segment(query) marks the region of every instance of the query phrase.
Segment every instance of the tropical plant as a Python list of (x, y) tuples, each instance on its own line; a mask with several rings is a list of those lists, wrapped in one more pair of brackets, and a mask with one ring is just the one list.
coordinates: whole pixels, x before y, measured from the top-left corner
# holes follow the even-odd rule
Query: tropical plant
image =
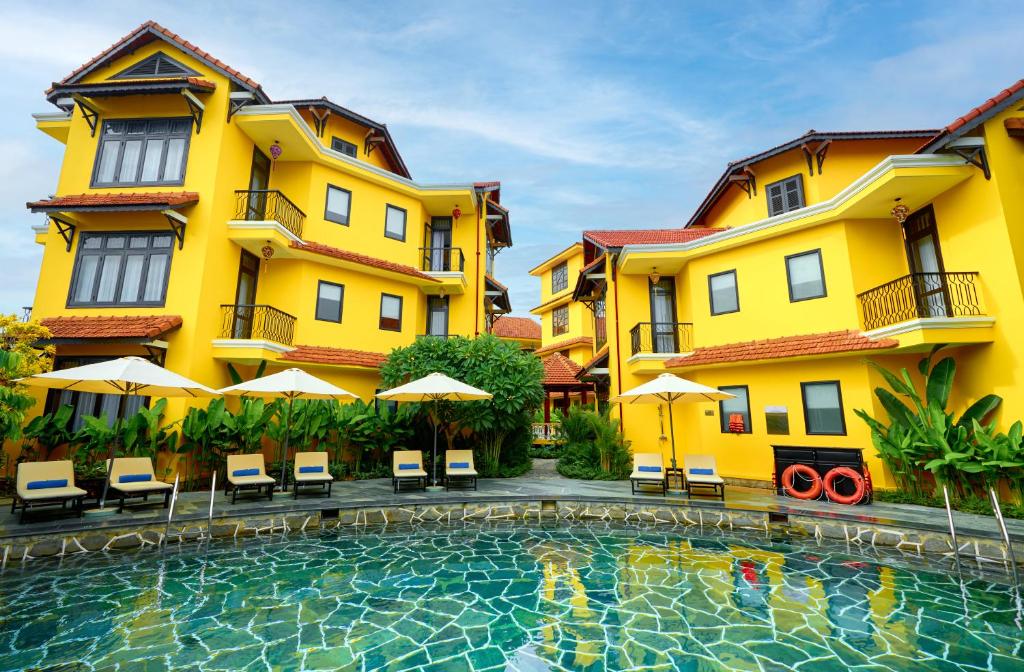
[(119, 422), (116, 430), (120, 432), (121, 444), (121, 452), (127, 456), (155, 458), (158, 452), (166, 450), (178, 444), (178, 432), (170, 430), (174, 425), (161, 425), (161, 421), (167, 405), (166, 399), (159, 399), (148, 408), (144, 406), (139, 408), (137, 412)]
[(56, 411), (33, 418), (25, 427), (23, 431), (23, 436), (30, 441), (35, 441), (37, 447), (42, 450), (42, 456), (43, 460), (49, 460), (54, 450), (60, 446), (70, 443), (74, 435), (71, 424), (74, 413), (73, 406), (66, 404), (59, 407)]
[(0, 315), (0, 350), (18, 355), (16, 367), (0, 369), (0, 384), (6, 386), (13, 379), (50, 371), (52, 367), (55, 348), (51, 345), (40, 347), (39, 342), (51, 337), (51, 332), (37, 321), (22, 322), (16, 315)]
[(1012, 425), (1007, 433), (996, 432), (993, 425), (982, 426), (977, 420), (973, 420), (974, 434), (977, 445), (975, 456), (983, 468), (981, 475), (986, 489), (994, 489), (1000, 479), (1005, 479), (1020, 499), (1024, 502), (1024, 438), (1024, 424), (1018, 420)]
[(562, 419), (560, 432), (564, 443), (557, 467), (559, 473), (566, 477), (593, 480), (619, 480), (628, 477), (630, 470), (629, 442), (624, 439), (620, 431), (620, 422), (609, 417), (608, 411), (598, 413), (573, 405)]
[(262, 441), (270, 421), (276, 411), (275, 404), (268, 404), (262, 399), (255, 399), (241, 398), (238, 412), (225, 414), (223, 421), (235, 449), (243, 453), (254, 453), (262, 451)]
[(25, 387), (13, 381), (25, 374), (26, 368), (25, 357), (18, 351), (0, 350), (0, 448), (5, 440), (12, 439), (18, 439), (21, 435), (26, 413), (35, 402), (34, 398), (25, 392)]

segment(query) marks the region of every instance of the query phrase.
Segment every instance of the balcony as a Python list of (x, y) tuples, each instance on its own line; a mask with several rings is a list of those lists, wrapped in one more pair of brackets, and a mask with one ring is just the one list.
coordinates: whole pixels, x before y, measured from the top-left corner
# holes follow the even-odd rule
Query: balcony
[(947, 272), (943, 273), (913, 273), (896, 279), (858, 295), (862, 316), (863, 329), (869, 337), (900, 337), (901, 346), (923, 346), (936, 343), (962, 343), (985, 342), (992, 340), (991, 328), (995, 318), (986, 316), (980, 298), (978, 272)]
[(234, 218), (229, 224), (229, 228), (249, 232), (255, 232), (258, 239), (261, 235), (264, 245), (268, 235), (274, 234), (288, 240), (301, 240), (305, 215), (294, 203), (278, 190), (236, 190), (236, 209)]
[(297, 318), (269, 305), (257, 304), (226, 304), (221, 306), (222, 319), (219, 337), (213, 341), (215, 358), (246, 363), (253, 363), (266, 359), (276, 359), (278, 355), (291, 350), (292, 346)]
[(420, 267), (423, 272), (440, 281), (434, 286), (424, 289), (428, 294), (461, 294), (466, 291), (467, 283), (464, 272), (465, 260), (462, 249), (458, 247), (424, 247), (419, 249), (420, 255)]
[(693, 348), (693, 327), (691, 323), (666, 322), (642, 322), (636, 324), (630, 331), (631, 349), (632, 355), (627, 361), (630, 371), (635, 374), (646, 374), (664, 371), (663, 362), (681, 353), (690, 352)]

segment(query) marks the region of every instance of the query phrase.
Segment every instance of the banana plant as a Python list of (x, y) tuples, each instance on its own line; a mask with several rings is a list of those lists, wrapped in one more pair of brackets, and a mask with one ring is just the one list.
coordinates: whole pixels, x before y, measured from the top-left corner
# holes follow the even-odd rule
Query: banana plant
[(236, 448), (243, 453), (255, 453), (261, 450), (263, 437), (265, 433), (269, 422), (275, 411), (274, 406), (266, 403), (263, 399), (248, 399), (242, 398), (238, 413), (224, 415), (224, 423), (230, 433)]
[(996, 432), (993, 424), (983, 426), (974, 420), (974, 434), (977, 444), (977, 456), (983, 468), (982, 475), (987, 489), (993, 490), (1000, 479), (1006, 479), (1017, 493), (1018, 497), (1024, 497), (1024, 433), (1024, 426), (1021, 421), (1016, 421), (1007, 433)]
[(58, 447), (69, 443), (74, 435), (71, 425), (74, 409), (71, 405), (66, 404), (59, 407), (56, 411), (36, 417), (25, 426), (23, 434), (26, 439), (33, 440), (43, 451), (43, 460), (49, 460), (52, 453)]

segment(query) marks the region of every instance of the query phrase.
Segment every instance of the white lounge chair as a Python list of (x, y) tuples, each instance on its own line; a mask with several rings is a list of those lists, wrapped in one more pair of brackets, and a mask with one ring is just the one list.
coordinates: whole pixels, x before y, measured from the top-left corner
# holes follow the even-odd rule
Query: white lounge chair
[(711, 489), (712, 495), (717, 496), (724, 501), (725, 483), (718, 473), (715, 456), (707, 455), (683, 455), (683, 461), (687, 486), (688, 497), (692, 496), (694, 488), (704, 488)]
[(173, 486), (156, 478), (152, 460), (146, 457), (121, 457), (114, 458), (110, 470), (110, 489), (115, 491), (120, 500), (118, 512), (123, 512), (126, 498), (137, 497), (142, 497), (144, 501), (148, 501), (148, 494), (164, 493), (164, 509), (169, 506)]
[(309, 486), (316, 485), (322, 488), (326, 487), (326, 497), (330, 497), (333, 478), (329, 472), (328, 453), (320, 450), (319, 452), (299, 452), (295, 454), (293, 472), (293, 486), (294, 498), (298, 498), (300, 486)]
[(630, 476), (632, 494), (643, 493), (642, 486), (653, 486), (659, 488), (663, 497), (667, 489), (666, 473), (661, 453), (635, 453), (633, 457), (634, 469)]
[(403, 484), (412, 481), (417, 488), (425, 490), (427, 474), (423, 467), (422, 456), (422, 451), (397, 451), (393, 452), (393, 488), (395, 493), (399, 492)]
[(268, 500), (272, 500), (275, 480), (266, 474), (264, 459), (261, 453), (231, 455), (227, 456), (227, 483), (224, 494), (232, 494), (232, 504), (235, 504), (238, 490), (255, 489), (258, 495), (261, 488), (265, 487)]
[(62, 508), (66, 508), (68, 503), (72, 504), (78, 516), (82, 517), (83, 500), (87, 494), (85, 490), (75, 486), (73, 464), (69, 459), (60, 461), (24, 462), (18, 465), (16, 480), (16, 491), (12, 499), (11, 514), (16, 513), (19, 503), (21, 510), (18, 523), (24, 523), (25, 512), (30, 508), (60, 504)]
[(477, 478), (478, 474), (475, 468), (472, 450), (447, 450), (445, 457), (445, 485), (446, 491), (451, 489), (453, 485), (457, 484), (477, 490)]

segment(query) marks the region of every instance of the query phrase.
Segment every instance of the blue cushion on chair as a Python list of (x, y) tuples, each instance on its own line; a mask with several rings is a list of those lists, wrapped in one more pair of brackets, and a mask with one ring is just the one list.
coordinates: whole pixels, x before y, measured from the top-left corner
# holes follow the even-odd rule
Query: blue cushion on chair
[(260, 471), (258, 468), (248, 468), (244, 469), (237, 469), (232, 472), (232, 476), (254, 476), (259, 475)]
[(401, 463), (397, 466), (399, 470), (416, 470), (420, 468), (420, 465), (417, 463)]
[(714, 469), (710, 468), (690, 468), (688, 473), (695, 475), (714, 475)]
[(449, 468), (469, 468), (469, 462), (453, 462), (448, 464)]
[(55, 488), (65, 487), (69, 484), (67, 479), (52, 479), (48, 480), (44, 480), (28, 482), (26, 486), (28, 490), (33, 490)]
[(124, 474), (119, 477), (119, 482), (124, 483), (152, 481), (152, 474)]
[(645, 472), (660, 473), (662, 470), (660, 466), (643, 465), (638, 466), (638, 471)]
[(325, 468), (321, 465), (314, 466), (299, 466), (299, 473), (323, 473)]

